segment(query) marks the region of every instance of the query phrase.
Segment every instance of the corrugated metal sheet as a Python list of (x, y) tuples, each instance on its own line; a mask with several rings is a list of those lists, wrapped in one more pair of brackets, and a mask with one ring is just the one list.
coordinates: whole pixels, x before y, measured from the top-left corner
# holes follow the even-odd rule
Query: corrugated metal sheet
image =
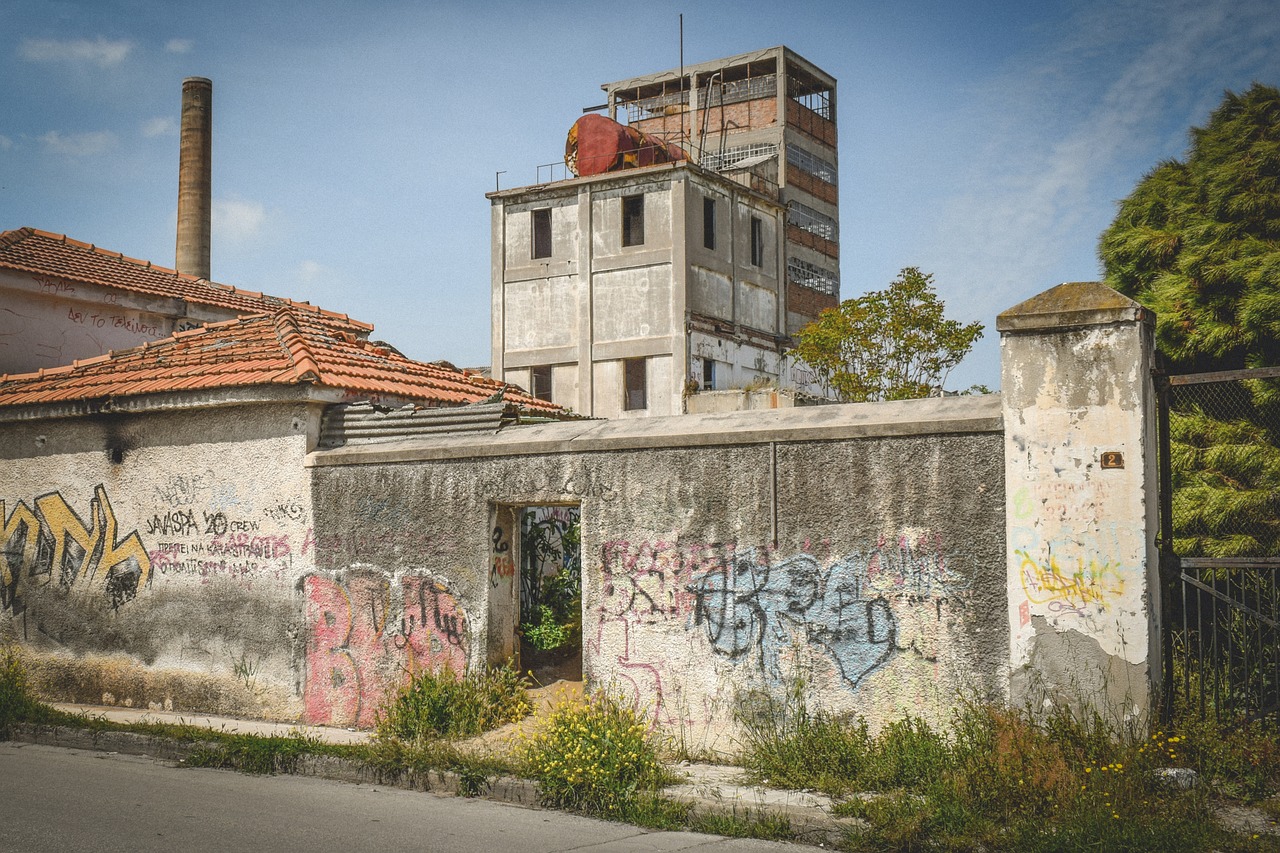
[(409, 405), (393, 410), (379, 410), (367, 403), (335, 405), (326, 410), (322, 419), (319, 447), (323, 449), (386, 442), (431, 435), (477, 433), (496, 433), (503, 425), (517, 422), (516, 408), (504, 402), (486, 402), (454, 407), (419, 408)]

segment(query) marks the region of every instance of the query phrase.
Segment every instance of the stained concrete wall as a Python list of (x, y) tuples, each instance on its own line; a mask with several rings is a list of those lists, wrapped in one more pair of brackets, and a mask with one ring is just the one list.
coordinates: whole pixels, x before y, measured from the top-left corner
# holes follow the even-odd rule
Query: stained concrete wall
[(302, 711), (295, 588), (310, 572), (315, 553), (309, 475), (302, 462), (318, 425), (318, 407), (292, 403), (209, 409), (30, 420), (0, 424), (0, 515), (6, 559), (0, 570), (0, 636), (22, 643), (42, 693), (55, 699), (297, 720)]
[[(387, 625), (439, 622), (457, 629), (430, 653), (480, 666), (495, 650), (510, 649), (511, 620), (501, 616), (509, 570), (495, 544), (495, 521), (504, 506), (576, 503), (582, 516), (584, 663), (588, 681), (635, 698), (661, 726), (707, 748), (733, 749), (734, 709), (756, 690), (779, 696), (796, 680), (804, 681), (813, 708), (860, 713), (878, 725), (909, 711), (941, 723), (962, 695), (1004, 697), (1008, 641), (1005, 588), (1003, 454), (998, 397), (987, 397), (527, 427), (498, 435), (312, 453), (316, 523), (334, 538), (319, 550), (318, 570), (347, 591), (351, 614), (365, 613), (390, 590)], [(356, 702), (357, 682), (346, 680), (335, 691)], [(326, 665), (309, 657), (308, 670)]]
[(184, 301), (143, 295), (44, 274), (0, 270), (0, 303), (7, 309), (0, 312), (0, 374), (19, 374), (69, 364), (74, 360), (101, 355), (112, 349), (126, 349), (205, 322), (229, 319), (239, 315), (231, 310), (191, 304)]
[(1160, 687), (1160, 601), (1156, 539), (1157, 526), (1153, 316), (1135, 302), (1098, 283), (1062, 284), (1002, 313), (997, 320), (1002, 336), (1002, 385), (1005, 416), (1011, 700), (1037, 708), (1067, 707), (1075, 711), (1096, 711), (1116, 726), (1145, 723)]
[(1159, 615), (1156, 577), (1151, 319), (1140, 307), (1099, 284), (1058, 287), (1001, 315), (1004, 395), (653, 418), (557, 423), (314, 452), (319, 403), (266, 401), (190, 409), (182, 394), (152, 410), (93, 415), (0, 411), (0, 495), (5, 559), (0, 562), (0, 635), (24, 644), (42, 689), (53, 698), (368, 726), (387, 691), (421, 668), (475, 668), (513, 653), (517, 597), (510, 553), (514, 507), (551, 504), (579, 506), (582, 519), (584, 668), (591, 685), (621, 691), (692, 747), (733, 750), (735, 711), (759, 694), (777, 697), (802, 682), (812, 708), (863, 715), (877, 726), (911, 712), (941, 724), (963, 696), (1100, 711), (1119, 724), (1145, 720), (1159, 685)]

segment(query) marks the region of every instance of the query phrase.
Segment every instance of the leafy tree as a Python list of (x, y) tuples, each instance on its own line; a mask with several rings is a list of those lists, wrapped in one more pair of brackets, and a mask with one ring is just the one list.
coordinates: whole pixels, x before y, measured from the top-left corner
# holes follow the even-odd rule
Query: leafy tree
[[(1100, 254), (1107, 283), (1155, 311), (1158, 346), (1174, 373), (1280, 365), (1280, 90), (1255, 83), (1244, 95), (1228, 92), (1205, 126), (1191, 129), (1187, 158), (1160, 163), (1120, 204), (1116, 219), (1100, 238)], [(1175, 547), (1187, 556), (1232, 556), (1280, 554), (1280, 382), (1255, 379), (1240, 386), (1196, 386), (1179, 389), (1171, 419)]]
[(932, 275), (908, 266), (884, 291), (873, 291), (822, 312), (819, 318), (797, 333), (793, 355), (806, 362), (819, 376), (821, 381), (846, 402), (905, 399), (927, 397), (933, 389), (941, 386), (951, 369), (963, 359), (984, 329), (980, 322), (964, 325), (944, 317), (945, 307), (932, 287)]

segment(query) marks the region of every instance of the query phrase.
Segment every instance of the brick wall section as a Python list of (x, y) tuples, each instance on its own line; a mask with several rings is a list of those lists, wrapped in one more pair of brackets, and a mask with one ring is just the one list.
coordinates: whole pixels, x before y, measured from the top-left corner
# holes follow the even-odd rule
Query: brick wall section
[(838, 204), (838, 188), (798, 168), (789, 165), (787, 169), (787, 185), (806, 192), (830, 204)]
[(789, 311), (809, 317), (816, 318), (824, 309), (837, 307), (838, 302), (837, 298), (798, 284), (788, 281), (787, 286), (787, 306)]
[[(723, 109), (715, 105), (694, 114), (687, 114), (684, 120), (684, 131), (695, 139), (702, 134), (705, 114), (707, 135), (714, 135), (725, 129), (729, 132), (751, 128), (767, 127), (776, 124), (778, 116), (776, 99), (756, 99), (725, 105)], [(678, 138), (681, 128), (681, 119), (679, 112), (668, 115), (641, 120), (632, 125), (643, 132), (672, 140)]]
[(820, 142), (832, 147), (836, 147), (836, 131), (834, 123), (823, 118), (791, 98), (787, 100), (787, 124), (798, 128)]

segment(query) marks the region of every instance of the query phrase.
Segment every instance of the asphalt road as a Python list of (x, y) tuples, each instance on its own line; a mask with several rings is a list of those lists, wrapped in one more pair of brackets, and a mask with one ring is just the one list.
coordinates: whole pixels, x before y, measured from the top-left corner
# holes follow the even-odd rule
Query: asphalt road
[(111, 853), (229, 851), (335, 853), (342, 851), (448, 851), (452, 853), (533, 853), (552, 851), (740, 853), (806, 849), (790, 845), (688, 833), (645, 831), (632, 826), (478, 800), (292, 776), (260, 777), (225, 771), (186, 769), (142, 757), (6, 742), (0, 744), (0, 853)]

